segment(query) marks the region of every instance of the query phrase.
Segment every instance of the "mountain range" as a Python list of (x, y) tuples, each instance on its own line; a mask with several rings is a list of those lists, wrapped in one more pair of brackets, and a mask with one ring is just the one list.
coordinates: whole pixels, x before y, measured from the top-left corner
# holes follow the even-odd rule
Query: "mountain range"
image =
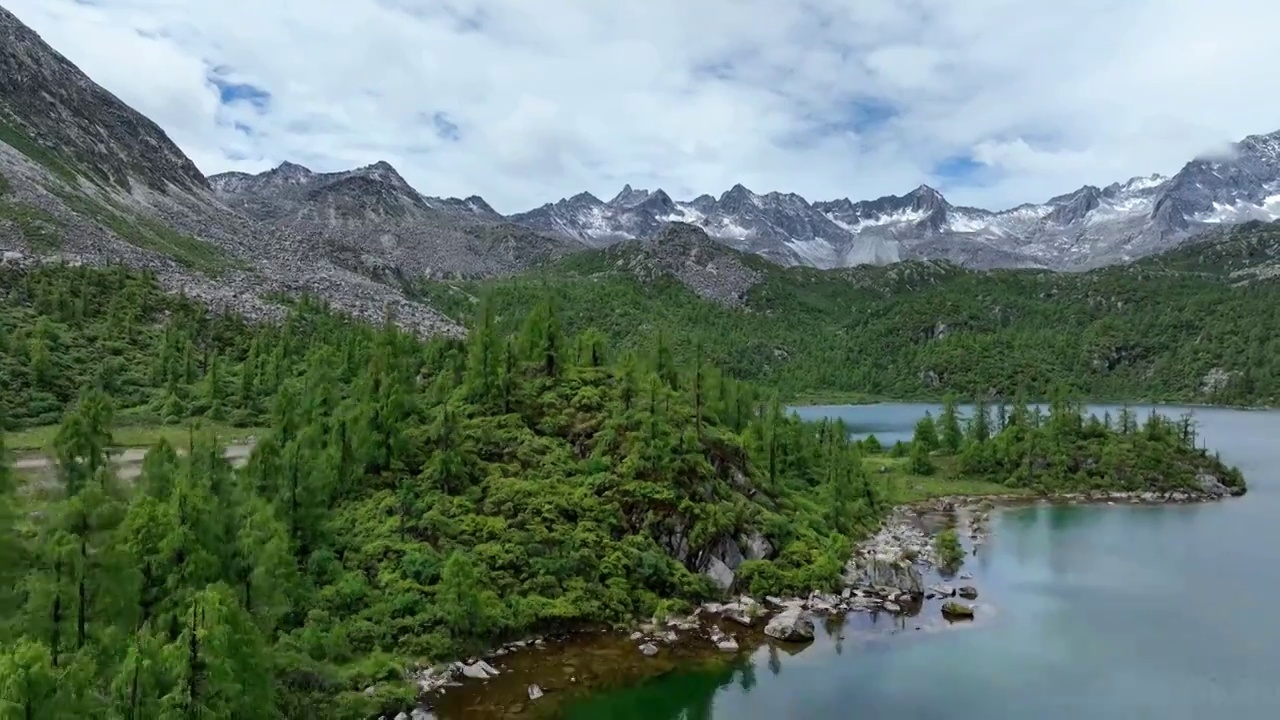
[(845, 199), (811, 202), (794, 193), (755, 193), (739, 184), (715, 198), (707, 194), (689, 201), (676, 201), (663, 191), (636, 190), (629, 185), (607, 202), (585, 192), (511, 217), (512, 221), (592, 245), (606, 245), (618, 240), (651, 237), (665, 222), (682, 221), (696, 225), (724, 244), (787, 265), (805, 265), (825, 269), (865, 264), (885, 264), (908, 259), (943, 259), (974, 268), (1036, 267), (1060, 270), (1081, 270), (1133, 260), (1168, 249), (1199, 232), (1226, 224), (1280, 218), (1280, 133), (1247, 137), (1220, 157), (1193, 159), (1171, 178), (1155, 174), (1101, 187), (1089, 186), (1037, 203), (1000, 211), (952, 205), (937, 189), (922, 185), (904, 195), (857, 201)]
[[(685, 240), (702, 230), (717, 244), (782, 265), (828, 269), (920, 259), (947, 261), (972, 268), (1040, 268), (1078, 271), (1159, 253), (1206, 229), (1280, 216), (1280, 132), (1245, 138), (1219, 157), (1193, 159), (1171, 177), (1152, 175), (1100, 187), (1089, 186), (1039, 203), (998, 211), (952, 205), (939, 191), (923, 185), (905, 194), (858, 201), (843, 199), (812, 202), (791, 192), (758, 194), (739, 184), (719, 195), (677, 201), (663, 191), (625, 187), (607, 202), (586, 192), (506, 217), (480, 197), (444, 198), (420, 194), (386, 161), (342, 172), (316, 172), (288, 161), (261, 174), (227, 173), (205, 177), (160, 127), (99, 86), (12, 14), (0, 7), (0, 250), (6, 263), (59, 261), (149, 268), (165, 288), (253, 317), (279, 317), (281, 295), (312, 294), (360, 318), (381, 319), (387, 312), (421, 332), (457, 334), (461, 326), (420, 301), (415, 285), (421, 279), (502, 277), (582, 251), (655, 240), (673, 222)], [(706, 251), (682, 254), (680, 272), (689, 275)], [(732, 300), (738, 287), (731, 283), (717, 291)]]

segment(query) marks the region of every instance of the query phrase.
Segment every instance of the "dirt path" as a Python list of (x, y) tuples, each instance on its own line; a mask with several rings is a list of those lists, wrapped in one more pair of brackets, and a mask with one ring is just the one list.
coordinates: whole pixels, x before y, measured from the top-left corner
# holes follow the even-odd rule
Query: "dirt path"
[[(35, 452), (17, 454), (12, 468), (18, 473), (40, 481), (52, 479), (56, 463), (46, 454)], [(136, 478), (141, 473), (141, 465), (149, 448), (124, 448), (111, 451), (111, 460), (116, 467), (117, 476), (122, 479), (129, 480)], [(234, 467), (241, 467), (246, 463), (253, 448), (253, 444), (235, 444), (226, 447), (224, 455)], [(184, 454), (181, 449), (178, 454)]]

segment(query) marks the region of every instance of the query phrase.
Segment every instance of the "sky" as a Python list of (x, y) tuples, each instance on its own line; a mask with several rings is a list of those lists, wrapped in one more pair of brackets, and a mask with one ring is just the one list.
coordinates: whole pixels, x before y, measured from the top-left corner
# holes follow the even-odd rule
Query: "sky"
[(739, 182), (757, 192), (796, 192), (811, 200), (876, 198), (929, 183), (954, 203), (999, 209), (1154, 172), (1171, 174), (1196, 155), (1220, 150), (1247, 135), (1280, 130), (1280, 41), (1280, 2), (1267, 0), (347, 0), (0, 0), (97, 82), (158, 123), (206, 174), (232, 170), (260, 172), (287, 160), (325, 172), (386, 160), (424, 194), (463, 197), (478, 193), (504, 214), (526, 210), (585, 190), (608, 200), (624, 185), (665, 190), (677, 199), (721, 193)]

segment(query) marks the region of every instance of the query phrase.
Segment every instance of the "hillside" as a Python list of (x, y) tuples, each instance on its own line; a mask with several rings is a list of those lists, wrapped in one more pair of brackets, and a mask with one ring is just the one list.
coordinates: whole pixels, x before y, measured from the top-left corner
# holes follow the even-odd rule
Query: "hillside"
[[(485, 215), (483, 202), (440, 200), (434, 208), (379, 164), (307, 189), (311, 201), (264, 212), (263, 203), (247, 204), (224, 192), (232, 183), (225, 177), (211, 184), (162, 129), (90, 79), (8, 11), (0, 7), (0, 258), (7, 265), (62, 263), (128, 267), (153, 272), (163, 289), (194, 298), (215, 311), (227, 310), (256, 321), (284, 319), (288, 309), (283, 297), (314, 296), (356, 317), (377, 322), (389, 313), (399, 324), (425, 334), (458, 334), (460, 327), (402, 293), (403, 282), (419, 275), (487, 275), (522, 267), (556, 255), (564, 245)], [(422, 215), (408, 225), (421, 228), (414, 237), (398, 238), (382, 220), (396, 216), (407, 197)]]
[(1136, 264), (1070, 275), (1030, 270), (977, 272), (946, 263), (912, 262), (829, 271), (779, 267), (732, 253), (736, 264), (751, 271), (736, 276), (732, 303), (707, 302), (700, 297), (709, 283), (722, 282), (727, 275), (712, 264), (681, 261), (677, 273), (661, 243), (631, 244), (569, 257), (550, 268), (485, 283), (423, 283), (422, 293), (449, 315), (466, 316), (475, 297), (491, 291), (501, 317), (509, 318), (547, 285), (557, 288), (569, 328), (598, 327), (619, 345), (641, 348), (659, 330), (686, 356), (698, 342), (710, 358), (736, 377), (773, 384), (790, 397), (879, 396), (901, 398), (936, 398), (950, 390), (966, 395), (1049, 396), (1058, 385), (1090, 398), (1173, 400), (1252, 404), (1274, 402), (1280, 395), (1280, 372), (1272, 339), (1280, 328), (1280, 288), (1269, 279), (1280, 240), (1280, 226), (1254, 224), (1215, 234)]

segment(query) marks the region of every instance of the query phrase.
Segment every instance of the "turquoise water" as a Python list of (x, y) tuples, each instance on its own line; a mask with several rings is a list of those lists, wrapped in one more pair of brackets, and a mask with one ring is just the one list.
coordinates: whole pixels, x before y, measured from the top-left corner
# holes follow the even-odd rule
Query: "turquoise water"
[[(816, 642), (800, 649), (761, 648), (737, 667), (716, 673), (675, 673), (626, 690), (598, 694), (569, 710), (571, 720), (606, 718), (656, 720), (806, 720), (823, 718), (966, 719), (1205, 719), (1280, 718), (1280, 413), (1195, 409), (1204, 440), (1244, 471), (1251, 487), (1247, 496), (1217, 504), (1168, 507), (1037, 507), (1006, 511), (992, 519), (993, 536), (965, 566), (993, 611), (983, 622), (941, 631), (915, 630), (912, 621), (894, 635), (867, 635), (854, 630), (867, 616), (819, 627)], [(906, 436), (928, 405), (805, 408), (804, 415), (835, 415), (889, 443)], [(1179, 415), (1184, 408), (1160, 408), (1166, 414)]]

